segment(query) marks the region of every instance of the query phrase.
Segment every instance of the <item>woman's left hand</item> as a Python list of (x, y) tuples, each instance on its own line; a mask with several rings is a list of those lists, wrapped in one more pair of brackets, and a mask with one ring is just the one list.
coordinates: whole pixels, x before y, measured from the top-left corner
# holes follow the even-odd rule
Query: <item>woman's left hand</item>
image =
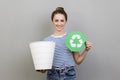
[(91, 49), (92, 45), (92, 43), (88, 41), (87, 40), (85, 44), (86, 46), (85, 50), (88, 51)]

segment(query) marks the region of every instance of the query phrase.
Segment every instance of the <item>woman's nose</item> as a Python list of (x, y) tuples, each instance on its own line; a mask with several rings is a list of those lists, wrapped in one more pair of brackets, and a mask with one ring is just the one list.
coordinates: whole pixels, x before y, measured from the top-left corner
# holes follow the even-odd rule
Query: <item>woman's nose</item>
[(58, 25), (61, 25), (61, 22), (58, 22)]

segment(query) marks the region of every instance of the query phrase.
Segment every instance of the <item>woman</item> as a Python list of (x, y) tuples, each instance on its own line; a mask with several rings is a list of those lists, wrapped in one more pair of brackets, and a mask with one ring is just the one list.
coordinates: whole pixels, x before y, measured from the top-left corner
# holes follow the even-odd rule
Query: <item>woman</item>
[[(54, 58), (53, 62), (53, 66), (51, 70), (48, 70), (47, 76), (47, 80), (76, 80), (76, 73), (74, 68), (75, 64), (76, 62), (76, 64), (80, 64), (85, 58), (88, 52), (91, 48), (91, 44), (88, 40), (86, 43), (86, 47), (82, 53), (81, 54), (78, 52), (70, 52), (66, 46), (65, 45), (65, 39), (67, 35), (64, 29), (65, 27), (65, 25), (67, 21), (67, 15), (65, 11), (64, 12), (64, 8), (60, 7), (57, 7), (55, 11), (54, 10), (51, 16), (51, 18), (54, 28), (54, 33), (50, 36), (46, 38), (45, 37), (45, 41), (54, 41), (56, 43), (55, 50)], [(44, 73), (47, 70), (41, 70), (40, 72)]]

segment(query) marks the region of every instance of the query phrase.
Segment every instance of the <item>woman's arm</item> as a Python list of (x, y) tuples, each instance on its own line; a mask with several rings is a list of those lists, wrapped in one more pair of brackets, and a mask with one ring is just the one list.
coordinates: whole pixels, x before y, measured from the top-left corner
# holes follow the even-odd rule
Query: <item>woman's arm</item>
[(73, 52), (73, 56), (76, 63), (77, 65), (78, 63), (78, 65), (82, 63), (86, 56), (88, 52), (91, 48), (92, 44), (91, 46), (91, 42), (87, 41), (86, 43), (86, 47), (82, 53), (81, 54), (78, 52)]

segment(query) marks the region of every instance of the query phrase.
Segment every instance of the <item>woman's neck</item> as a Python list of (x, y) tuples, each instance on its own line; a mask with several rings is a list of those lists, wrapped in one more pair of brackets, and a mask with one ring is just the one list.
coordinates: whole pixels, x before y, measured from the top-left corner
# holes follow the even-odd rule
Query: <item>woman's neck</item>
[(63, 31), (58, 32), (60, 31), (56, 31), (52, 34), (55, 36), (58, 36), (62, 35), (66, 33), (67, 32)]

